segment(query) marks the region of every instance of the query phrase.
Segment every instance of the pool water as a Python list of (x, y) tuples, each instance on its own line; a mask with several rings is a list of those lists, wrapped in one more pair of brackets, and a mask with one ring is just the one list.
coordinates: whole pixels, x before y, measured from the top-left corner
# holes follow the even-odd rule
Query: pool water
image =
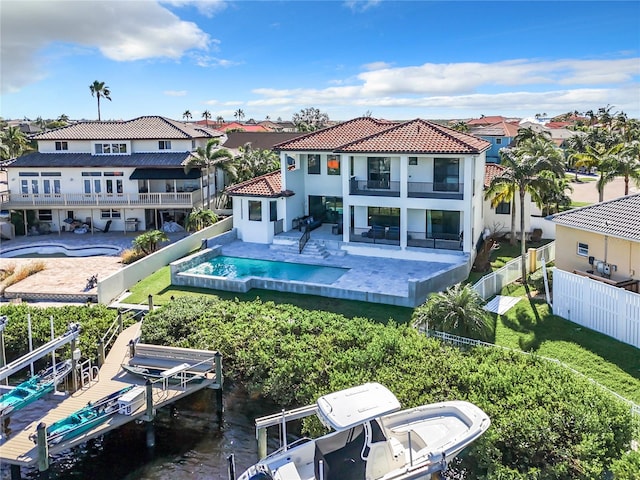
[(349, 270), (345, 268), (320, 266), (304, 264), (222, 256), (218, 256), (186, 271), (184, 273), (224, 277), (230, 279), (242, 279), (250, 277), (268, 278), (282, 280), (304, 281), (309, 283), (332, 284)]

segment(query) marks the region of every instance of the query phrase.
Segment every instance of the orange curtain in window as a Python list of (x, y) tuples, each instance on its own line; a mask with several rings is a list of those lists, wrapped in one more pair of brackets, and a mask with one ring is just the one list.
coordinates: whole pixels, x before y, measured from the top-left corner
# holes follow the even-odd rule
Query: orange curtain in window
[(329, 160), (327, 164), (328, 168), (333, 169), (339, 169), (339, 161), (334, 159), (330, 160)]

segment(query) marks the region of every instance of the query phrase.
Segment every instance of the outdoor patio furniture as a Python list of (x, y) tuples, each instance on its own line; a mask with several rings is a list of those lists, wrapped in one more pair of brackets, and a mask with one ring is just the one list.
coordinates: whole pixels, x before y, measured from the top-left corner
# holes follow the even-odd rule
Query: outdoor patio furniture
[(387, 231), (386, 234), (386, 239), (389, 240), (399, 240), (400, 238), (400, 231), (398, 226), (390, 226)]
[(362, 233), (362, 236), (365, 237), (376, 239), (383, 239), (385, 238), (385, 234), (386, 228), (383, 226), (374, 225), (367, 231)]

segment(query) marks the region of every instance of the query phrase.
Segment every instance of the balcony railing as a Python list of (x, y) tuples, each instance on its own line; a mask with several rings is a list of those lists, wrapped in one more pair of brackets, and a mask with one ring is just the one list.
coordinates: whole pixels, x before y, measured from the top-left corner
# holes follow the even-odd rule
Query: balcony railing
[[(463, 199), (463, 190), (464, 184), (460, 183), (407, 182), (407, 196), (411, 198), (430, 198), (453, 199), (459, 200)], [(350, 183), (350, 195), (356, 195), (398, 197), (400, 196), (400, 181), (377, 181), (359, 180), (352, 176)]]
[[(397, 227), (379, 227), (358, 228), (354, 228), (350, 229), (349, 241), (355, 243), (362, 243), (400, 246), (399, 231)], [(424, 232), (410, 232), (407, 233), (407, 246), (414, 247), (436, 249), (453, 250), (462, 251), (462, 243), (458, 235), (454, 234), (438, 234), (428, 235)]]
[(201, 201), (201, 194), (199, 190), (192, 192), (150, 193), (97, 194), (84, 194), (80, 193), (66, 194), (19, 194), (5, 193), (0, 196), (0, 205), (2, 209), (35, 206), (45, 208), (59, 206), (67, 206), (74, 207), (78, 206), (97, 207), (117, 207), (134, 206), (138, 207), (173, 206), (180, 206), (191, 207)]

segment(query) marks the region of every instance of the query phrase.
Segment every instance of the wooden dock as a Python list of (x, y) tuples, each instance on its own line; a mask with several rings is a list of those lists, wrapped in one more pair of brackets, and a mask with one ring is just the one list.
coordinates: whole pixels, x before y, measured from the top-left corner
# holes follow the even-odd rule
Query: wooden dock
[[(0, 462), (18, 466), (31, 466), (38, 463), (38, 449), (32, 438), (36, 435), (37, 427), (43, 421), (47, 426), (70, 415), (87, 405), (130, 385), (145, 385), (145, 379), (126, 373), (120, 366), (129, 360), (129, 342), (138, 338), (140, 334), (141, 323), (136, 323), (119, 334), (99, 371), (97, 380), (58, 403), (44, 402), (40, 417), (12, 431), (6, 439), (3, 435), (0, 441)], [(153, 403), (154, 409), (160, 408), (194, 392), (206, 388), (222, 388), (221, 382), (216, 379), (215, 371), (204, 374), (204, 380), (183, 385), (164, 382), (153, 383)], [(49, 454), (55, 454), (103, 434), (124, 424), (140, 418), (148, 420), (144, 404), (130, 415), (114, 414), (105, 422), (71, 439), (49, 447)], [(45, 409), (45, 404), (51, 409)]]

